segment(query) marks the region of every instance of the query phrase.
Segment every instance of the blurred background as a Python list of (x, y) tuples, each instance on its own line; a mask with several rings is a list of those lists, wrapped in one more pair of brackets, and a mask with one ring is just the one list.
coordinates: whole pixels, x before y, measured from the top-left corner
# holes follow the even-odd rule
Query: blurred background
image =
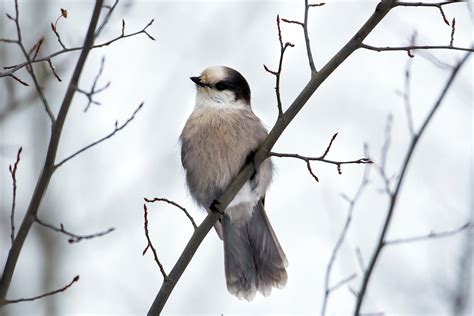
[[(199, 74), (208, 65), (227, 65), (240, 71), (251, 85), (253, 110), (270, 129), (277, 115), (273, 76), (264, 71), (262, 64), (276, 70), (280, 52), (275, 21), (277, 14), (289, 19), (303, 20), (304, 1), (149, 1), (121, 1), (97, 43), (103, 42), (120, 35), (122, 17), (126, 22), (126, 33), (141, 30), (153, 17), (156, 21), (148, 31), (158, 40), (152, 41), (142, 34), (90, 52), (79, 86), (88, 91), (100, 67), (101, 58), (105, 56), (105, 67), (97, 86), (112, 85), (94, 98), (102, 104), (83, 112), (88, 99), (76, 93), (66, 121), (58, 153), (58, 161), (112, 131), (116, 120), (123, 123), (143, 100), (146, 104), (133, 121), (115, 136), (63, 165), (54, 175), (39, 211), (40, 219), (79, 234), (90, 234), (113, 227), (117, 230), (103, 237), (69, 245), (67, 237), (34, 224), (23, 248), (7, 298), (32, 297), (67, 284), (77, 274), (81, 279), (66, 292), (33, 302), (8, 305), (1, 315), (146, 314), (163, 280), (150, 253), (142, 257), (146, 241), (143, 230), (143, 197), (167, 197), (186, 207), (198, 223), (206, 214), (189, 198), (180, 161), (179, 133), (193, 108), (195, 89), (188, 77)], [(240, 301), (226, 291), (222, 243), (213, 231), (207, 236), (168, 301), (164, 314), (318, 314), (322, 304), (326, 266), (346, 217), (348, 205), (340, 193), (353, 196), (361, 183), (364, 165), (344, 165), (340, 176), (333, 165), (312, 164), (321, 182), (315, 182), (301, 161), (277, 158), (275, 179), (266, 197), (267, 211), (289, 261), (287, 286), (265, 298), (258, 294), (253, 302)], [(387, 170), (390, 175), (398, 173), (410, 139), (402, 98), (397, 92), (404, 89), (407, 53), (358, 50), (327, 79), (276, 143), (274, 151), (321, 156), (334, 132), (340, 133), (327, 157), (338, 161), (363, 158), (363, 142), (368, 143), (372, 159), (379, 161), (388, 114), (393, 114), (392, 143), (388, 153)], [(387, 239), (408, 237), (457, 228), (472, 219), (473, 161), (472, 148), (473, 64), (471, 59), (462, 69), (442, 105), (423, 136), (410, 165)], [(472, 314), (472, 232), (464, 232), (447, 238), (386, 247), (371, 279), (363, 312), (410, 315)], [(25, 87), (10, 78), (0, 79), (0, 269), (4, 266), (10, 244), (10, 215), (12, 188), (8, 166), (14, 163), (19, 146), (24, 147), (18, 171), (16, 226), (20, 224), (44, 162), (49, 136), (49, 120), (32, 87)], [(355, 272), (357, 277), (330, 295), (328, 315), (351, 313), (355, 299), (349, 288), (358, 289), (362, 277), (354, 249), (359, 248), (365, 262), (369, 261), (389, 204), (380, 176), (372, 169), (370, 183), (354, 210), (353, 221), (332, 272), (331, 285)], [(39, 56), (61, 49), (50, 27), (65, 7), (69, 17), (60, 20), (57, 27), (66, 46), (81, 46), (93, 7), (93, 1), (35, 1), (20, 1), (21, 24), (26, 47), (30, 47), (43, 35), (46, 40)], [(309, 30), (316, 67), (320, 69), (353, 35), (372, 13), (378, 0), (362, 1), (330, 1), (324, 6), (311, 9)], [(418, 44), (448, 45), (451, 31), (436, 8), (394, 8), (364, 42), (376, 46), (407, 46), (415, 30)], [(150, 205), (150, 235), (168, 273), (193, 232), (182, 212), (166, 204)], [(415, 129), (425, 119), (450, 73), (417, 54), (412, 61), (411, 97)], [(310, 77), (302, 29), (297, 25), (282, 24), (283, 39), (297, 45), (285, 54), (281, 87), (283, 106), (289, 106)], [(63, 81), (58, 83), (45, 63), (34, 67), (56, 114), (79, 53), (60, 55), (53, 60)], [(444, 7), (448, 19), (456, 18), (455, 46), (470, 47), (472, 39), (472, 11), (467, 2)], [(1, 0), (0, 5), (0, 38), (15, 38), (15, 25), (4, 16), (14, 13), (14, 0)], [(0, 66), (5, 66), (24, 61), (17, 46), (0, 43)], [(452, 65), (465, 54), (457, 51), (432, 51), (434, 57)], [(16, 74), (31, 83), (25, 69)]]

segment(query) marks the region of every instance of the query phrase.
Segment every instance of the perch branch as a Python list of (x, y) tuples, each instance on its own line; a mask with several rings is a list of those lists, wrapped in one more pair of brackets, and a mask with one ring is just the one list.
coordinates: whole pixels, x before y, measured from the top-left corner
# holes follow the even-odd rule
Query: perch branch
[(356, 33), (328, 62), (319, 72), (312, 77), (280, 119), (277, 121), (267, 137), (256, 152), (253, 161), (249, 161), (243, 168), (213, 205), (215, 210), (208, 215), (195, 231), (169, 275), (168, 280), (163, 283), (153, 303), (148, 312), (148, 315), (159, 315), (173, 290), (204, 238), (220, 217), (227, 206), (235, 196), (245, 182), (249, 180), (253, 174), (255, 169), (267, 158), (272, 148), (283, 132), (307, 102), (317, 89), (360, 45), (367, 36), (394, 6), (395, 4), (393, 0), (382, 0), (377, 6), (374, 12), (364, 24)]

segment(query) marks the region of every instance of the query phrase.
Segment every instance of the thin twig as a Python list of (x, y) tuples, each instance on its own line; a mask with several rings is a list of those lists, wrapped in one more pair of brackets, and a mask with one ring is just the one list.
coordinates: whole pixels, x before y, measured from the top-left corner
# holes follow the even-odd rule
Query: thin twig
[(314, 173), (311, 168), (310, 161), (318, 161), (331, 164), (336, 165), (338, 173), (342, 174), (341, 166), (345, 164), (370, 164), (374, 162), (368, 158), (361, 158), (357, 160), (343, 161), (338, 161), (330, 160), (325, 158), (329, 152), (330, 149), (338, 133), (335, 133), (332, 137), (330, 142), (322, 156), (318, 157), (309, 157), (296, 154), (283, 153), (273, 152), (273, 151), (268, 154), (271, 156), (283, 158), (294, 158), (302, 160), (306, 162), (308, 170), (318, 183), (319, 181), (318, 177)]
[(462, 60), (458, 62), (456, 66), (452, 70), (451, 74), (435, 103), (416, 134), (412, 139), (403, 162), (395, 190), (390, 197), (390, 202), (381, 233), (379, 237), (367, 268), (364, 274), (355, 306), (354, 315), (355, 316), (359, 315), (371, 277), (385, 243), (385, 238), (393, 216), (400, 190), (410, 162), (413, 156), (414, 152), (419, 140), (423, 134), (435, 113), (439, 108), (458, 73), (469, 57), (471, 53), (466, 53)]
[(158, 257), (157, 252), (155, 248), (152, 243), (151, 239), (149, 235), (148, 222), (148, 213), (147, 208), (145, 203), (144, 206), (144, 228), (145, 234), (147, 241), (147, 245), (143, 251), (142, 255), (145, 255), (148, 249), (151, 249), (153, 253), (154, 259), (158, 266), (165, 282), (166, 280), (167, 282), (168, 276), (165, 271), (163, 266)]
[(106, 57), (102, 57), (100, 67), (98, 72), (94, 79), (92, 86), (90, 90), (91, 91), (85, 91), (79, 88), (77, 88), (78, 92), (79, 92), (85, 95), (88, 99), (88, 103), (84, 109), (84, 113), (85, 112), (89, 109), (92, 104), (98, 105), (102, 105), (99, 102), (95, 101), (93, 97), (97, 94), (105, 90), (110, 86), (111, 82), (109, 82), (104, 86), (101, 88), (96, 89), (96, 86), (99, 79), (102, 74), (104, 68), (105, 58)]
[(118, 125), (118, 121), (115, 122), (115, 125), (114, 130), (105, 136), (94, 142), (84, 147), (67, 157), (62, 160), (58, 163), (53, 166), (55, 170), (61, 166), (68, 161), (87, 150), (99, 144), (115, 135), (115, 134), (123, 129), (134, 119), (136, 115), (140, 110), (143, 107), (144, 103), (142, 102), (133, 113), (125, 122), (120, 125)]
[(12, 246), (13, 246), (15, 235), (15, 224), (14, 219), (15, 215), (16, 199), (17, 183), (16, 174), (19, 162), (20, 162), (21, 157), (22, 147), (20, 147), (17, 153), (17, 155), (16, 160), (14, 164), (9, 166), (9, 171), (11, 175), (12, 181), (12, 201), (10, 217), (11, 231), (11, 242)]
[(285, 52), (288, 47), (294, 47), (294, 44), (287, 42), (284, 45), (283, 43), (280, 24), (280, 18), (278, 14), (277, 17), (276, 22), (277, 20), (278, 35), (280, 46), (280, 55), (278, 69), (277, 71), (273, 71), (269, 69), (266, 65), (263, 65), (265, 70), (276, 77), (275, 89), (277, 101), (278, 113), (278, 118), (281, 118), (283, 114), (281, 98), (280, 93), (280, 80), (284, 55)]
[[(48, 60), (60, 55), (71, 52), (83, 50), (83, 46), (79, 46), (77, 47), (69, 48), (60, 50), (48, 55), (44, 57), (39, 58), (35, 60), (31, 60), (21, 63), (10, 66), (4, 67), (4, 69), (10, 69), (5, 72), (0, 72), (0, 77), (4, 77), (14, 73), (20, 69), (32, 64), (40, 62), (47, 62)], [(155, 40), (147, 31), (147, 28), (153, 24), (154, 20), (153, 18), (142, 30), (138, 31), (128, 34), (121, 33), (120, 35), (108, 41), (98, 44), (92, 45), (90, 49), (94, 49), (103, 47), (111, 44), (122, 39), (132, 37), (141, 34), (147, 35), (150, 39)], [(122, 32), (125, 30), (122, 28)]]
[(413, 136), (415, 133), (413, 120), (411, 103), (410, 98), (411, 100), (411, 67), (413, 59), (409, 58), (406, 65), (405, 70), (405, 85), (404, 83), (405, 89), (403, 95), (405, 109), (407, 121), (408, 128), (411, 136)]
[[(360, 197), (364, 191), (369, 181), (370, 169), (370, 165), (367, 165), (364, 170), (364, 174), (361, 183), (352, 199), (349, 198), (345, 199), (349, 202), (349, 206), (345, 222), (334, 247), (327, 265), (326, 270), (324, 284), (324, 294), (323, 301), (321, 309), (321, 316), (324, 316), (326, 313), (326, 309), (330, 294), (336, 287), (335, 286), (331, 287), (329, 286), (332, 269), (337, 257), (339, 250), (343, 243), (349, 229), (353, 214), (355, 206)], [(347, 282), (351, 280), (357, 275), (355, 273)]]
[(56, 19), (55, 23), (51, 23), (51, 28), (55, 35), (60, 45), (63, 49), (67, 49), (67, 48), (62, 41), (60, 35), (57, 30), (57, 25), (58, 21), (62, 18), (67, 18), (67, 10), (61, 9), (61, 13), (59, 17)]
[(396, 6), (415, 7), (434, 7), (438, 9), (439, 10), (444, 22), (449, 26), (450, 24), (447, 18), (443, 9), (443, 6), (446, 5), (453, 4), (462, 1), (451, 0), (449, 1), (444, 1), (435, 3), (419, 2), (410, 2), (396, 1)]
[(76, 275), (70, 283), (63, 287), (34, 297), (28, 298), (23, 298), (11, 300), (7, 299), (4, 300), (4, 305), (16, 303), (34, 301), (42, 298), (60, 293), (65, 291), (72, 286), (75, 282), (79, 281), (79, 275)]
[(253, 160), (247, 163), (234, 178), (221, 195), (216, 200), (214, 207), (218, 210), (215, 212), (210, 212), (194, 232), (180, 256), (170, 272), (169, 277), (170, 282), (164, 282), (156, 296), (147, 314), (150, 316), (159, 315), (180, 278), (196, 252), (205, 237), (221, 216), (225, 209), (234, 198), (241, 188), (252, 176), (255, 170), (268, 156), (272, 148), (283, 132), (305, 105), (309, 99), (323, 82), (359, 47), (362, 42), (368, 35), (382, 20), (395, 5), (393, 1), (387, 0), (382, 0), (377, 6), (374, 12), (363, 25), (355, 34), (326, 64), (318, 73), (311, 78), (283, 115), (283, 119), (277, 121), (267, 137), (256, 151)]
[(183, 211), (190, 221), (194, 229), (197, 229), (197, 226), (193, 218), (188, 211), (184, 207), (173, 201), (165, 198), (154, 198), (150, 199), (148, 198), (144, 198), (145, 201), (149, 203), (160, 202), (165, 202), (174, 206), (178, 208)]
[(451, 48), (453, 46), (455, 31), (455, 25), (456, 21), (454, 17), (451, 24), (452, 32), (451, 30), (450, 40), (450, 44)]
[(87, 240), (92, 239), (106, 235), (114, 231), (115, 229), (114, 227), (110, 228), (105, 231), (97, 233), (85, 235), (81, 235), (75, 234), (70, 232), (65, 229), (63, 224), (61, 222), (60, 227), (59, 227), (46, 223), (41, 220), (37, 217), (36, 216), (35, 222), (36, 222), (42, 226), (63, 234), (69, 237), (68, 242), (72, 244), (73, 243), (77, 243), (83, 240)]
[(468, 222), (463, 225), (455, 229), (437, 232), (430, 232), (430, 234), (411, 237), (388, 240), (383, 243), (386, 245), (390, 245), (403, 244), (415, 242), (424, 241), (441, 238), (452, 236), (464, 231), (465, 230), (472, 229), (473, 226), (471, 222)]
[(106, 5), (102, 6), (107, 9), (108, 9), (108, 11), (103, 20), (97, 28), (97, 29), (94, 36), (96, 38), (101, 34), (105, 27), (108, 23), (110, 19), (110, 18), (114, 11), (116, 7), (119, 2), (119, 0), (115, 0), (114, 4), (111, 6)]
[[(17, 34), (17, 44), (22, 52), (26, 60), (25, 64), (27, 71), (32, 79), (36, 90), (41, 100), (46, 112), (49, 117), (52, 124), (54, 123), (55, 119), (51, 109), (42, 88), (40, 86), (34, 71), (32, 64), (34, 61), (30, 57), (30, 55), (27, 51), (23, 43), (21, 30), (20, 23), (20, 18), (18, 6), (18, 0), (15, 0), (15, 17), (8, 16), (15, 23)], [(6, 76), (10, 76), (22, 84), (28, 86), (28, 84), (15, 76), (12, 71), (6, 72)]]
[(390, 51), (404, 51), (408, 53), (410, 57), (413, 57), (410, 50), (426, 50), (441, 49), (456, 50), (463, 51), (474, 52), (474, 48), (460, 47), (453, 46), (449, 45), (420, 45), (404, 46), (394, 47), (390, 46), (384, 47), (378, 47), (365, 44), (361, 44), (360, 47), (366, 49), (379, 52)]
[[(0, 307), (1, 307), (9, 289), (14, 272), (25, 241), (36, 218), (39, 208), (55, 170), (54, 164), (63, 127), (76, 90), (77, 84), (94, 40), (93, 36), (96, 28), (103, 2), (103, 0), (96, 0), (94, 8), (85, 39), (77, 62), (60, 107), (57, 119), (53, 121), (51, 134), (44, 164), (28, 206), (27, 210), (12, 247), (8, 253), (7, 258), (0, 281)], [(32, 63), (25, 51), (27, 60), (27, 66)], [(16, 23), (18, 28), (20, 23)], [(18, 40), (21, 42), (20, 35)], [(18, 15), (16, 20), (18, 21)]]
[(340, 287), (348, 283), (357, 277), (357, 273), (354, 273), (339, 281), (334, 285), (329, 288), (328, 291), (331, 292), (332, 292), (336, 290)]
[(359, 247), (356, 247), (355, 251), (356, 253), (356, 257), (360, 268), (362, 273), (364, 273), (365, 269), (365, 266), (363, 258), (361, 251)]

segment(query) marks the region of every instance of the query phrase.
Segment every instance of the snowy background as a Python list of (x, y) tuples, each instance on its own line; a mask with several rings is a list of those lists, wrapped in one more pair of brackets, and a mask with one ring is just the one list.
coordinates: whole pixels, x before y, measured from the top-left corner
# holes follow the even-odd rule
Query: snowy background
[[(68, 162), (56, 172), (38, 212), (41, 219), (79, 234), (95, 233), (115, 226), (116, 231), (101, 238), (69, 245), (66, 237), (34, 224), (17, 264), (8, 298), (29, 297), (63, 286), (78, 274), (81, 280), (65, 292), (39, 301), (11, 305), (1, 311), (2, 315), (130, 314), (143, 316), (149, 308), (163, 280), (150, 254), (141, 256), (146, 242), (143, 230), (143, 197), (166, 197), (185, 205), (198, 222), (206, 216), (188, 194), (180, 161), (178, 136), (193, 107), (195, 88), (189, 78), (210, 65), (226, 65), (239, 70), (251, 85), (253, 110), (270, 129), (277, 115), (273, 76), (264, 71), (262, 64), (276, 70), (279, 54), (275, 15), (302, 21), (304, 1), (149, 1), (121, 2), (98, 42), (105, 41), (121, 33), (121, 19), (125, 18), (128, 32), (142, 29), (152, 17), (156, 21), (148, 31), (158, 40), (152, 41), (143, 35), (122, 40), (91, 52), (79, 84), (88, 90), (99, 68), (102, 55), (107, 58), (99, 86), (112, 81), (111, 87), (95, 98), (103, 104), (83, 112), (87, 99), (77, 93), (68, 115), (59, 147), (58, 160), (112, 131), (115, 121), (124, 122), (142, 100), (146, 104), (132, 123), (108, 141)], [(290, 159), (274, 159), (278, 171), (266, 198), (267, 212), (289, 260), (288, 282), (284, 290), (274, 290), (268, 298), (258, 295), (253, 302), (240, 301), (226, 291), (222, 243), (213, 231), (207, 236), (168, 301), (164, 314), (320, 314), (326, 265), (349, 209), (341, 194), (353, 195), (361, 182), (364, 166), (344, 165), (340, 176), (333, 165), (312, 164), (321, 182), (316, 184), (303, 162)], [(403, 52), (378, 53), (359, 49), (327, 79), (277, 142), (274, 151), (316, 156), (322, 154), (334, 132), (340, 132), (327, 158), (343, 160), (363, 158), (363, 143), (368, 142), (374, 160), (380, 159), (387, 116), (393, 114), (392, 146), (386, 163), (390, 175), (399, 171), (410, 138), (402, 98), (395, 92), (404, 88), (404, 68), (409, 57)], [(471, 58), (461, 72), (416, 150), (387, 238), (406, 237), (457, 228), (472, 218), (473, 162), (472, 149), (473, 64)], [(471, 266), (461, 267), (473, 253), (468, 233), (447, 238), (385, 248), (370, 283), (363, 311), (391, 314), (436, 315), (453, 313), (454, 301), (461, 284), (472, 284)], [(16, 224), (18, 228), (43, 164), (49, 136), (49, 121), (39, 101), (29, 98), (33, 90), (7, 78), (0, 79), (0, 112), (13, 100), (22, 100), (18, 109), (0, 119), (0, 269), (5, 262), (10, 244), (9, 216), (11, 197), (11, 181), (7, 166), (14, 162), (19, 145), (24, 147), (19, 169)], [(355, 300), (348, 287), (358, 290), (362, 275), (354, 252), (358, 246), (366, 263), (370, 259), (388, 204), (380, 177), (372, 169), (370, 185), (355, 208), (352, 225), (333, 270), (331, 285), (355, 272), (358, 277), (332, 294), (327, 315), (351, 313)], [(69, 17), (58, 22), (58, 29), (67, 46), (81, 45), (94, 3), (90, 1), (35, 1), (20, 1), (21, 23), (28, 48), (42, 36), (46, 37), (43, 54), (61, 49), (49, 27), (60, 14), (59, 8), (67, 8)], [(378, 1), (352, 1), (329, 1), (325, 6), (311, 9), (309, 29), (316, 67), (321, 68), (371, 15)], [(407, 45), (414, 30), (418, 31), (418, 44), (449, 44), (450, 31), (436, 8), (395, 8), (364, 41), (374, 46)], [(192, 227), (180, 211), (165, 204), (154, 204), (150, 209), (150, 232), (166, 271), (170, 271), (192, 233)], [(286, 52), (281, 87), (283, 104), (288, 107), (310, 77), (302, 31), (298, 25), (282, 24), (283, 39), (297, 45)], [(418, 55), (412, 66), (412, 99), (415, 128), (419, 127), (450, 74)], [(71, 53), (53, 59), (64, 82), (47, 79), (46, 93), (55, 114), (79, 53)], [(472, 16), (466, 3), (444, 7), (448, 18), (456, 17), (455, 45), (469, 47), (472, 39)], [(1, 0), (0, 5), (0, 37), (14, 37), (15, 28), (3, 13), (14, 13), (13, 1)], [(17, 47), (0, 43), (1, 66), (23, 61)], [(435, 51), (435, 57), (453, 65), (464, 53), (455, 51)], [(47, 67), (37, 66), (38, 73), (49, 74)], [(30, 82), (24, 70), (17, 75)]]

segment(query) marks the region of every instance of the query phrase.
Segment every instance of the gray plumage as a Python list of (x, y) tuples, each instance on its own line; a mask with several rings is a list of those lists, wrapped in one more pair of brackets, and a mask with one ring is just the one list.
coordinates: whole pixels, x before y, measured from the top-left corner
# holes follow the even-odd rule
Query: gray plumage
[[(215, 199), (219, 197), (246, 162), (248, 156), (254, 152), (267, 136), (267, 132), (260, 120), (253, 113), (250, 106), (250, 90), (243, 76), (233, 69), (225, 67), (209, 67), (200, 76), (191, 78), (197, 85), (196, 107), (188, 119), (180, 137), (182, 147), (181, 154), (182, 164), (186, 171), (186, 180), (190, 193), (198, 203), (207, 209)], [(262, 163), (254, 176), (244, 186), (225, 211), (222, 222), (215, 225), (219, 236), (224, 242), (225, 268), (228, 291), (240, 298), (253, 299), (257, 291), (266, 296), (270, 294), (272, 287), (283, 288), (287, 279), (286, 267), (287, 263), (285, 255), (268, 220), (262, 201), (272, 176), (272, 161), (268, 159)]]

